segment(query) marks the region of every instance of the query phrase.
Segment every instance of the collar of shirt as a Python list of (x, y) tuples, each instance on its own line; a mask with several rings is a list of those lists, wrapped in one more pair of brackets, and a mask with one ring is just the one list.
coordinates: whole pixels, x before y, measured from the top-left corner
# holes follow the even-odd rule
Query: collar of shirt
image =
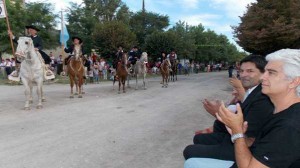
[(247, 90), (244, 96), (243, 103), (246, 99), (251, 93), (258, 85), (255, 86)]

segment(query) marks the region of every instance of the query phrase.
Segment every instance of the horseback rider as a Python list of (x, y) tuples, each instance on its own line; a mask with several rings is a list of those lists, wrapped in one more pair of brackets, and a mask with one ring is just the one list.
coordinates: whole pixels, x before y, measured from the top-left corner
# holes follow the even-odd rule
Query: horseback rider
[[(85, 54), (83, 49), (82, 42), (83, 42), (81, 38), (76, 36), (75, 36), (71, 38), (73, 39), (72, 40), (73, 44), (68, 48), (64, 48), (64, 51), (67, 53), (69, 53), (69, 55), (66, 59), (65, 57), (64, 64), (67, 65), (68, 63), (70, 58), (74, 56), (75, 56), (76, 52), (75, 54), (76, 50), (80, 52), (79, 55), (82, 56)], [(66, 70), (65, 68), (65, 72), (66, 74)]]
[(173, 49), (170, 54), (167, 55), (167, 59), (168, 57), (170, 61), (172, 63), (174, 63), (177, 58), (177, 55)]
[[(44, 60), (46, 73), (46, 77), (49, 76), (54, 76), (54, 74), (50, 69), (51, 58), (43, 51), (42, 50), (43, 48), (42, 41), (41, 37), (37, 35), (37, 32), (40, 31), (37, 27), (33, 25), (25, 26), (25, 28), (26, 28), (30, 38), (32, 39), (35, 50), (39, 52)], [(10, 74), (13, 77), (19, 77), (20, 63), (17, 59), (16, 64), (16, 70)], [(12, 32), (10, 31), (8, 31), (9, 36), (12, 38), (15, 43), (18, 43), (18, 38), (14, 36)]]
[(67, 53), (69, 53), (69, 56), (66, 58), (64, 63), (66, 64), (64, 65), (67, 65), (70, 58), (76, 54), (75, 52), (76, 48), (79, 48), (80, 53), (81, 51), (80, 56), (84, 55), (83, 51), (82, 42), (83, 42), (82, 39), (76, 36), (75, 36), (73, 37), (72, 38), (73, 44), (68, 48), (64, 48), (64, 51)]
[(119, 46), (118, 49), (117, 53), (115, 55), (114, 63), (113, 64), (113, 68), (117, 70), (117, 66), (118, 62), (120, 62), (122, 58), (124, 52), (121, 46)]
[(128, 55), (130, 56), (128, 58), (129, 64), (134, 65), (135, 65), (136, 62), (140, 57), (138, 53), (138, 47), (136, 46), (134, 46), (131, 50)]

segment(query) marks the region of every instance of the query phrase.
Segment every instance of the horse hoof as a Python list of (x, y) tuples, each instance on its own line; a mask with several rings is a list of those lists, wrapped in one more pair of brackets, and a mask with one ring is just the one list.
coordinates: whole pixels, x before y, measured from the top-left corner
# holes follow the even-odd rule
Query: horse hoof
[(40, 109), (44, 108), (43, 107), (42, 105), (39, 105), (35, 108)]
[(144, 88), (144, 90), (147, 90), (147, 88)]
[(118, 91), (118, 95), (119, 94), (122, 92)]
[(85, 92), (82, 92), (82, 94), (85, 94)]
[(43, 97), (42, 102), (46, 102), (46, 99), (44, 98)]
[(82, 95), (79, 95), (78, 98), (82, 98)]
[(76, 95), (78, 95), (78, 93), (73, 94)]
[(70, 98), (74, 98), (74, 96), (70, 96)]
[(24, 107), (24, 110), (30, 110), (30, 107)]
[(126, 91), (123, 91), (123, 93), (126, 93)]
[(32, 104), (33, 102), (33, 100), (31, 100), (30, 99), (29, 104)]

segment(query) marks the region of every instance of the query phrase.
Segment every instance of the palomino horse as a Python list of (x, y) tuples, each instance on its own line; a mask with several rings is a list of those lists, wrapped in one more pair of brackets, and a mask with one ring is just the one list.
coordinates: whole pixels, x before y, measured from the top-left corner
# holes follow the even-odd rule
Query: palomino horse
[(82, 53), (81, 52), (81, 48), (79, 47), (74, 47), (74, 56), (70, 58), (68, 63), (67, 66), (68, 71), (70, 80), (71, 93), (70, 98), (74, 98), (73, 90), (74, 82), (76, 86), (76, 91), (75, 95), (79, 94), (78, 95), (78, 98), (82, 98), (82, 90), (84, 70), (83, 61), (81, 57)]
[(160, 67), (160, 71), (162, 76), (162, 87), (166, 87), (167, 89), (168, 85), (168, 81), (169, 75), (170, 71), (169, 73), (169, 68), (171, 65), (169, 59), (165, 59), (161, 65)]
[(35, 51), (32, 39), (29, 37), (20, 37), (18, 41), (18, 44), (16, 52), (17, 59), (21, 62), (20, 72), (20, 76), (23, 84), (25, 87), (25, 94), (26, 98), (25, 105), (24, 107), (26, 111), (30, 109), (30, 105), (33, 101), (32, 95), (33, 83), (36, 83), (37, 85), (38, 103), (37, 107), (38, 109), (43, 107), (42, 102), (46, 100), (43, 95), (43, 90), (44, 70), (44, 66), (45, 66), (42, 58), (39, 52)]
[[(123, 53), (122, 57), (121, 62), (118, 62), (117, 64), (117, 68), (116, 75), (117, 77), (118, 75), (119, 87), (118, 93), (120, 94), (121, 84), (123, 85), (123, 93), (125, 93), (126, 92), (125, 87), (125, 83), (128, 75), (127, 66), (126, 68), (127, 64), (127, 57), (126, 53)], [(113, 81), (113, 87), (116, 80), (116, 77), (115, 77)]]
[[(133, 76), (135, 77), (136, 81), (136, 85), (135, 90), (139, 89), (138, 88), (138, 78), (140, 74), (143, 78), (143, 86), (145, 91), (147, 89), (146, 85), (146, 81), (147, 67), (146, 65), (148, 61), (148, 56), (146, 52), (143, 52), (140, 59), (139, 59), (133, 67)], [(129, 86), (129, 78), (128, 80), (128, 88)]]
[(177, 60), (172, 60), (171, 63), (171, 67), (172, 71), (170, 73), (170, 80), (174, 82), (175, 82), (175, 79), (177, 82), (177, 76), (178, 62)]

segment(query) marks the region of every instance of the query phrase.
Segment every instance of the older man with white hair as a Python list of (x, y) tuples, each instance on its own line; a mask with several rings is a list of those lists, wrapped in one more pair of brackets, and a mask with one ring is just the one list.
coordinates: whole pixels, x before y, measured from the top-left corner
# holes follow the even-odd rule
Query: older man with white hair
[(300, 159), (300, 90), (300, 50), (290, 49), (283, 49), (268, 55), (266, 58), (268, 62), (265, 68), (265, 72), (262, 78), (262, 92), (269, 96), (275, 108), (273, 114), (265, 123), (252, 146), (249, 148), (246, 143), (244, 134), (247, 129), (247, 122), (243, 120), (243, 112), (238, 104), (238, 111), (236, 114), (231, 112), (222, 104), (218, 113), (217, 114), (217, 118), (227, 126), (231, 136), (232, 142), (234, 143), (236, 162), (213, 159), (201, 158), (194, 158), (188, 159), (185, 163), (185, 168), (227, 168), (231, 167), (248, 168), (266, 168), (270, 167), (287, 168), (291, 167), (293, 163)]

